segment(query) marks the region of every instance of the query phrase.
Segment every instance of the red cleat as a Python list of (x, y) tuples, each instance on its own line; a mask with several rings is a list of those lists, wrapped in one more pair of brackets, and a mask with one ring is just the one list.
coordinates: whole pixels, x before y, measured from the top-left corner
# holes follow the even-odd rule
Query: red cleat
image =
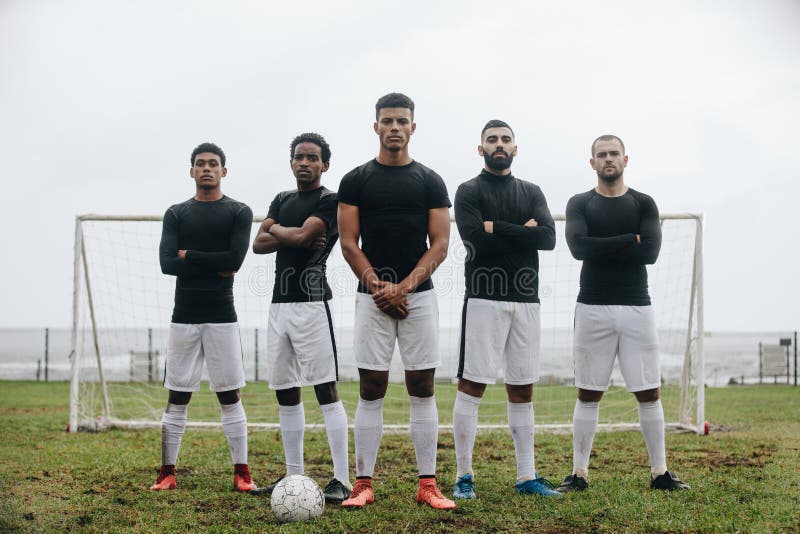
[(247, 464), (235, 464), (234, 471), (233, 490), (240, 492), (248, 492), (256, 489), (256, 485), (252, 481), (249, 471), (249, 468)]
[(443, 496), (436, 483), (436, 478), (424, 478), (419, 480), (419, 486), (416, 498), (418, 503), (425, 503), (435, 509), (448, 510), (457, 508), (455, 502)]
[(355, 485), (349, 498), (341, 502), (341, 506), (347, 508), (361, 508), (374, 502), (374, 491), (372, 487), (371, 479), (357, 479)]
[(155, 491), (177, 489), (177, 484), (174, 470), (174, 466), (168, 465), (162, 465), (159, 472), (157, 479), (153, 485), (148, 489)]

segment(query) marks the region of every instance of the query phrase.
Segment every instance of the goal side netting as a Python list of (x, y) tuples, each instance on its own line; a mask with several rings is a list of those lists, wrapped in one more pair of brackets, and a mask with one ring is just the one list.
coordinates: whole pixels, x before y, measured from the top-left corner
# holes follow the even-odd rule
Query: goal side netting
[[(158, 253), (162, 217), (81, 215), (76, 218), (69, 430), (100, 430), (112, 427), (143, 427), (159, 425), (167, 396), (163, 383), (168, 335), (174, 297), (175, 278), (161, 274)], [(648, 267), (650, 294), (656, 311), (662, 379), (662, 399), (668, 428), (702, 432), (704, 418), (702, 214), (662, 214), (662, 249), (657, 263)], [(556, 250), (540, 253), (541, 342), (540, 381), (533, 387), (537, 430), (570, 430), (575, 399), (573, 383), (572, 330), (581, 263), (573, 259), (564, 240), (564, 215), (556, 215)], [(244, 366), (249, 385), (242, 392), (251, 427), (277, 427), (278, 413), (274, 394), (267, 389), (266, 324), (274, 279), (274, 254), (259, 256), (249, 252), (234, 282), (235, 304), (239, 320)], [(449, 428), (458, 362), (461, 312), (464, 298), (464, 259), (466, 252), (453, 223), (448, 257), (433, 276), (440, 309), (440, 340), (443, 365), (436, 371), (441, 427)], [(331, 307), (338, 352), (338, 367), (340, 382), (358, 382), (358, 372), (352, 356), (354, 304), (357, 282), (336, 245), (328, 262), (328, 278), (334, 294)], [(602, 401), (600, 428), (608, 430), (639, 429), (637, 409), (615, 364), (611, 387)], [(505, 392), (499, 379), (498, 386), (488, 388), (479, 413), (480, 428), (506, 428)], [(387, 429), (408, 429), (408, 400), (403, 388), (391, 388), (383, 413)], [(204, 383), (190, 407), (189, 426), (219, 425), (219, 410), (214, 400), (203, 401), (203, 395), (210, 396)], [(357, 403), (357, 388), (341, 384), (341, 396), (350, 414)], [(309, 427), (321, 426), (322, 414), (311, 408), (314, 394), (306, 394)], [(390, 372), (391, 382), (403, 382), (402, 362), (396, 349)], [(250, 241), (254, 237), (261, 219), (254, 218)]]

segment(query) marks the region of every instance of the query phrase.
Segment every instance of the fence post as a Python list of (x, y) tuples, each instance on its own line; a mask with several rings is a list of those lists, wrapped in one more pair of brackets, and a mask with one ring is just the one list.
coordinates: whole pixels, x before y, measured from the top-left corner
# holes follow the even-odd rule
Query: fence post
[(148, 328), (148, 367), (149, 381), (153, 382), (153, 358), (152, 335), (152, 328)]
[(763, 361), (762, 344), (763, 343), (759, 342), (759, 384), (763, 384)]
[[(256, 337), (255, 335), (256, 347), (256, 382), (258, 382), (258, 329), (256, 326)], [(797, 382), (797, 380), (794, 381)]]
[(49, 376), (49, 328), (45, 328), (45, 340), (44, 363), (44, 374), (45, 382), (48, 382)]

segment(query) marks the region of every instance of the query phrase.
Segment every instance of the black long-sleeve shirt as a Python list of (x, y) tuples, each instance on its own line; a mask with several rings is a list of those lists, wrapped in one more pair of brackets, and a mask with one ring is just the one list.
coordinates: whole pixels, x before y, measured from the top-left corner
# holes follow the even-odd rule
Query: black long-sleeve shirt
[[(164, 215), (159, 253), (162, 273), (176, 276), (175, 299), (172, 322), (190, 324), (236, 322), (237, 318), (233, 297), (233, 277), (221, 277), (218, 273), (239, 270), (249, 245), (253, 216), (249, 206), (223, 195), (220, 200), (208, 202), (197, 201), (193, 198), (170, 207)], [(178, 250), (187, 250), (185, 259), (178, 258)]]
[[(504, 301), (527, 302), (539, 302), (538, 291), (539, 250), (552, 250), (555, 245), (555, 225), (541, 189), (535, 184), (516, 178), (512, 175), (500, 176), (484, 171), (476, 177), (462, 184), (457, 191), (454, 205), (456, 222), (460, 236), (466, 248), (465, 273), (466, 297)], [(493, 233), (485, 232), (484, 221), (493, 221)], [(533, 217), (539, 226), (527, 227), (523, 224)]]
[[(583, 262), (580, 279), (578, 302), (588, 304), (645, 306), (651, 303), (648, 291), (646, 264), (654, 264), (660, 251), (662, 237), (658, 208), (650, 196), (629, 188), (626, 193), (618, 197), (605, 197), (592, 190), (574, 196), (569, 200), (566, 210), (566, 239), (572, 255)], [(641, 243), (637, 243), (636, 235), (640, 236)]]

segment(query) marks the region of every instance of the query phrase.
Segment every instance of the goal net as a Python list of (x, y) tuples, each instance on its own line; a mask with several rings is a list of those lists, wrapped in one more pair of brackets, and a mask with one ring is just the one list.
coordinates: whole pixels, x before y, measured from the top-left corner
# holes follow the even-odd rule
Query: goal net
[[(70, 431), (112, 428), (159, 426), (167, 395), (163, 386), (167, 342), (173, 303), (175, 278), (161, 274), (158, 253), (161, 230), (160, 216), (115, 216), (85, 215), (76, 217), (70, 404)], [(656, 265), (648, 266), (650, 291), (657, 318), (665, 416), (668, 428), (702, 432), (704, 418), (703, 381), (702, 214), (662, 214), (662, 249)], [(540, 253), (541, 343), (540, 380), (534, 387), (537, 430), (570, 430), (575, 397), (572, 356), (572, 329), (581, 263), (573, 259), (564, 240), (564, 215), (556, 215), (557, 249)], [(243, 390), (243, 401), (252, 427), (277, 427), (277, 403), (264, 382), (267, 375), (266, 324), (274, 279), (274, 254), (261, 256), (249, 253), (235, 278), (234, 289), (248, 387)], [(459, 332), (464, 292), (464, 247), (453, 223), (448, 257), (433, 276), (440, 309), (440, 339), (443, 364), (436, 372), (440, 422), (444, 430), (450, 426), (455, 377), (458, 365)], [(345, 383), (359, 380), (352, 354), (355, 278), (336, 245), (328, 262), (328, 278), (334, 294), (331, 306), (337, 346), (341, 396), (350, 414), (356, 405), (358, 388)], [(639, 429), (634, 397), (627, 392), (616, 364), (610, 389), (600, 406), (601, 429)], [(497, 386), (488, 388), (479, 413), (480, 428), (506, 428), (505, 392), (500, 379)], [(190, 405), (189, 426), (219, 425), (219, 410), (205, 383)], [(404, 388), (390, 387), (384, 413), (387, 429), (408, 429), (408, 400)], [(402, 363), (396, 350), (389, 376), (391, 382), (403, 382)], [(307, 407), (309, 427), (321, 426), (322, 415)], [(261, 220), (253, 220), (251, 243)], [(313, 393), (303, 396), (315, 405)]]

